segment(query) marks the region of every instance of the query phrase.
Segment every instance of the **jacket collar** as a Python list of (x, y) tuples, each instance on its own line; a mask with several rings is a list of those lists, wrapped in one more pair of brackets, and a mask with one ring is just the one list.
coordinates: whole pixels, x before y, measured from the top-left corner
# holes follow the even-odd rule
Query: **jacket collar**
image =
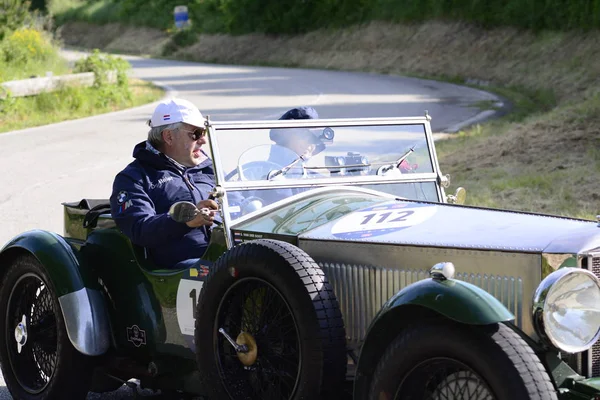
[(144, 141), (137, 144), (134, 148), (133, 157), (143, 163), (151, 166), (157, 169), (166, 169), (175, 170), (181, 173), (186, 171), (193, 172), (200, 170), (212, 164), (210, 158), (208, 158), (197, 166), (191, 167), (187, 167), (174, 160), (174, 159), (161, 152), (152, 146), (148, 141)]

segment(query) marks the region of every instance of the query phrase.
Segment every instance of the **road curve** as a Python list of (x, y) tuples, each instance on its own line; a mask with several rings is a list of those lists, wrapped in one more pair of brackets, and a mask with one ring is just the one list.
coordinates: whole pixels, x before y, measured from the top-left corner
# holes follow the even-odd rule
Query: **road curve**
[[(322, 118), (356, 117), (421, 116), (427, 109), (432, 118), (433, 132), (444, 132), (481, 117), (483, 111), (476, 106), (483, 101), (499, 102), (497, 97), (487, 92), (447, 83), (395, 76), (321, 70), (234, 66), (194, 63), (123, 56), (131, 63), (133, 76), (168, 87), (176, 95), (190, 100), (214, 120), (254, 119), (276, 119), (289, 108), (301, 105), (313, 105)], [(79, 201), (83, 198), (106, 198), (110, 195), (113, 177), (130, 161), (133, 145), (145, 139), (148, 129), (145, 122), (151, 114), (155, 103), (138, 108), (40, 127), (0, 134), (0, 247), (17, 234), (30, 229), (43, 229), (62, 233), (63, 213), (61, 202)], [(134, 397), (125, 388), (114, 393), (102, 395), (90, 394), (89, 399), (129, 399)], [(0, 376), (0, 400), (12, 399)], [(65, 52), (66, 58), (75, 59), (82, 54), (74, 52)]]

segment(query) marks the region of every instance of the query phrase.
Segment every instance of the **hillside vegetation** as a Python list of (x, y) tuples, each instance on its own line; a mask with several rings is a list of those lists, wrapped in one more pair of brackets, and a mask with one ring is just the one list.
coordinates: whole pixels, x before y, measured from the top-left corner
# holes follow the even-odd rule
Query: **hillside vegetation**
[[(167, 16), (172, 17), (171, 5), (164, 6), (163, 22), (149, 21), (143, 27), (124, 24), (124, 20), (135, 21), (135, 12), (126, 18), (117, 12), (128, 0), (114, 0), (109, 24), (89, 24), (107, 10), (102, 1), (83, 3), (62, 12), (62, 37), (72, 45), (206, 62), (326, 68), (417, 76), (479, 86), (508, 98), (514, 105), (512, 112), (499, 120), (475, 126), (457, 134), (453, 140), (438, 141), (437, 146), (443, 171), (452, 175), (452, 189), (460, 185), (468, 189), (468, 204), (516, 209), (592, 218), (600, 211), (600, 51), (598, 25), (600, 1), (573, 2), (553, 0), (512, 1), (438, 0), (416, 1), (388, 2), (388, 15), (377, 14), (376, 4), (384, 9), (385, 1), (353, 0), (346, 4), (364, 5), (360, 17), (345, 24), (333, 13), (324, 28), (302, 33), (272, 33), (264, 26), (282, 22), (266, 10), (287, 2), (254, 2), (264, 5), (263, 25), (250, 24), (244, 30), (253, 29), (254, 33), (232, 35), (226, 12), (227, 1), (207, 0), (189, 5), (214, 8), (199, 17), (192, 16), (194, 29), (172, 33)], [(248, 17), (251, 21), (254, 15), (249, 7)], [(99, 14), (91, 12), (93, 6)]]
[(79, 0), (45, 0), (61, 22), (77, 19), (97, 23), (118, 22), (162, 29), (171, 28), (174, 7), (181, 4), (187, 4), (196, 32), (295, 34), (326, 28), (342, 28), (374, 20), (398, 23), (419, 23), (431, 20), (460, 21), (486, 27), (498, 27), (509, 26), (533, 30), (588, 30), (600, 27), (600, 0), (573, 1), (569, 0), (410, 0), (205, 0), (194, 0), (183, 2), (176, 0), (91, 0), (83, 2)]

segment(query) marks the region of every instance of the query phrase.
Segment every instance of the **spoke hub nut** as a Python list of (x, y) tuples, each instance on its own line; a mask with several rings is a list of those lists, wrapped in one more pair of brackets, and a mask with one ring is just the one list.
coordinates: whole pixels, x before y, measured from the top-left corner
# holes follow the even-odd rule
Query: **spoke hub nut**
[(20, 352), (22, 347), (26, 344), (28, 335), (27, 334), (27, 333), (26, 319), (24, 315), (22, 321), (18, 323), (15, 329), (15, 339), (17, 343), (17, 349), (20, 354)]
[(236, 340), (238, 345), (246, 346), (247, 350), (246, 352), (238, 352), (237, 356), (243, 365), (247, 366), (251, 366), (256, 362), (258, 355), (258, 348), (254, 337), (250, 334), (246, 332), (241, 332), (238, 336)]

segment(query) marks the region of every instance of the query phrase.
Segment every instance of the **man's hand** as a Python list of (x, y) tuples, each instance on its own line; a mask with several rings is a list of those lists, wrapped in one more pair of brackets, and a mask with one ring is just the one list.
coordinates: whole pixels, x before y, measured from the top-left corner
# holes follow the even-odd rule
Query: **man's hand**
[(197, 208), (202, 211), (204, 209), (209, 211), (205, 213), (201, 211), (193, 220), (186, 223), (187, 226), (194, 228), (207, 225), (209, 226), (213, 224), (214, 220), (215, 212), (218, 208), (218, 204), (213, 200), (202, 200), (197, 204)]

